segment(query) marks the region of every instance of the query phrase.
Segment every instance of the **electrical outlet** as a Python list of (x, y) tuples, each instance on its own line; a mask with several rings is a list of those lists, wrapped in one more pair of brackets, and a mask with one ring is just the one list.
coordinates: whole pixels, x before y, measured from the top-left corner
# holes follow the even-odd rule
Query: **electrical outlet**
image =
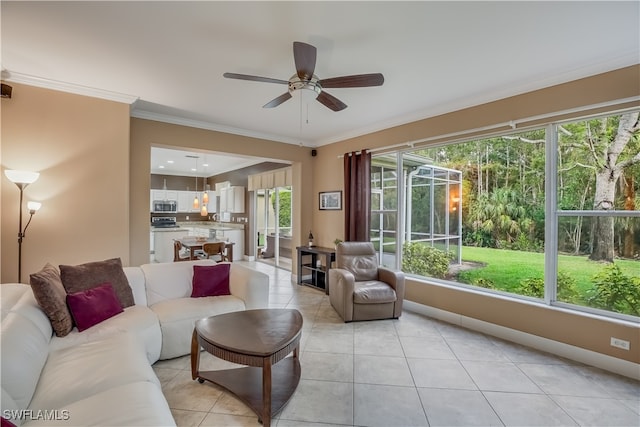
[(610, 344), (613, 347), (622, 348), (620, 349), (628, 350), (630, 349), (630, 345), (629, 341), (628, 341), (613, 337), (611, 337)]

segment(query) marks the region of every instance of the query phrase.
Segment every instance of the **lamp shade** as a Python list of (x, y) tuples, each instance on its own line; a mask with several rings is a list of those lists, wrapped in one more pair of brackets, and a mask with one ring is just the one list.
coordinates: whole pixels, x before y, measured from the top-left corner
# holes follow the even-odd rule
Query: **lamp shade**
[(5, 170), (5, 174), (8, 179), (13, 182), (17, 184), (30, 184), (36, 181), (40, 174), (37, 172), (26, 171), (14, 170)]
[(40, 202), (30, 201), (27, 204), (28, 210), (31, 211), (35, 212), (39, 210), (42, 204)]

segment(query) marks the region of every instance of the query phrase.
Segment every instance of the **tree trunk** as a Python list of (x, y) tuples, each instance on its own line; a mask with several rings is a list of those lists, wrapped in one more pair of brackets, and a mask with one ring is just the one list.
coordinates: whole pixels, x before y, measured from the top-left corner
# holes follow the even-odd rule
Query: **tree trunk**
[[(625, 229), (624, 238), (624, 242), (622, 252), (622, 256), (626, 258), (633, 258), (634, 254), (634, 243), (635, 239), (633, 223), (629, 221)], [(624, 184), (625, 204), (625, 210), (635, 210), (635, 200), (634, 179), (633, 175), (628, 177), (623, 177)]]
[[(627, 161), (618, 163), (619, 156), (631, 138), (638, 125), (638, 112), (621, 115), (617, 133), (605, 151), (601, 164), (596, 173), (596, 186), (594, 200), (594, 210), (614, 210), (616, 184), (624, 168), (640, 160), (640, 152)], [(589, 258), (596, 261), (614, 262), (614, 217), (594, 217), (593, 250)]]

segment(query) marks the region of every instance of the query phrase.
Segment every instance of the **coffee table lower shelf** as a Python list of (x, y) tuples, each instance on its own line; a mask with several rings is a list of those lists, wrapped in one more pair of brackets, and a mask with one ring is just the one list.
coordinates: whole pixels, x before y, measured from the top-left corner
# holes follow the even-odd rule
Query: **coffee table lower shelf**
[[(199, 382), (209, 381), (224, 388), (252, 409), (259, 416), (259, 422), (263, 423), (263, 397), (262, 393), (263, 383), (263, 369), (259, 367), (246, 367), (234, 369), (211, 371), (201, 371), (196, 374)], [(298, 358), (287, 357), (271, 367), (271, 374), (272, 378), (271, 385), (271, 417), (279, 413), (290, 399), (297, 387), (301, 376), (301, 370)]]

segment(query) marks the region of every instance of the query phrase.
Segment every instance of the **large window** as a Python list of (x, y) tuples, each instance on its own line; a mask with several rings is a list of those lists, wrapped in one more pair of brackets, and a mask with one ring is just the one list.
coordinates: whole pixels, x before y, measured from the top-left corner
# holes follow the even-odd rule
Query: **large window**
[(635, 316), (640, 316), (640, 132), (638, 128), (638, 111), (574, 122), (553, 124), (540, 128), (392, 154), (376, 155), (372, 160), (372, 239), (380, 251), (383, 264), (400, 268), (408, 274), (554, 304), (559, 303), (576, 308)]

